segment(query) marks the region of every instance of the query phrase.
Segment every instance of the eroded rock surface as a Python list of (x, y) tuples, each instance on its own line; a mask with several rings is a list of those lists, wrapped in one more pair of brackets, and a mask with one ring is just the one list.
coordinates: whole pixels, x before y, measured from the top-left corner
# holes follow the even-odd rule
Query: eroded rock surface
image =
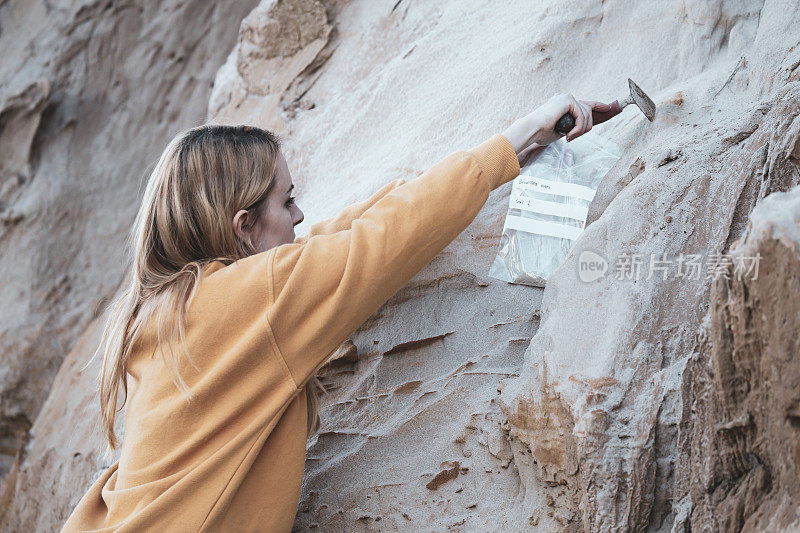
[[(715, 254), (727, 254), (730, 243), (740, 236), (753, 206), (764, 196), (800, 183), (794, 152), (800, 118), (800, 83), (791, 82), (774, 95), (752, 103), (749, 114), (700, 124), (692, 117), (663, 131), (631, 142), (630, 153), (609, 174), (600, 189), (625, 184), (577, 242), (563, 265), (550, 277), (543, 301), (541, 326), (526, 353), (526, 365), (520, 379), (505, 381), (501, 400), (513, 434), (530, 448), (541, 479), (567, 487), (565, 506), (577, 513), (570, 518), (592, 531), (667, 528), (674, 521), (677, 501), (675, 470), (678, 451), (678, 423), (681, 413), (681, 377), (708, 307)], [(583, 283), (578, 276), (580, 253), (588, 249), (609, 260), (609, 274), (594, 283)], [(665, 135), (689, 137), (693, 141), (681, 145), (681, 155), (672, 159), (659, 147)], [(691, 270), (689, 254), (700, 254), (696, 270)], [(686, 256), (682, 277), (677, 273), (681, 253)], [(723, 109), (734, 101), (720, 101), (713, 108)], [(684, 89), (684, 107), (692, 93)], [(636, 256), (640, 262), (638, 275), (634, 272)], [(650, 160), (635, 154), (651, 154)]]
[[(734, 260), (712, 286), (710, 310), (684, 374), (682, 395), (680, 483), (690, 510), (680, 525), (682, 531), (800, 531), (800, 357), (798, 294), (800, 290), (800, 187), (788, 193), (773, 193), (754, 209), (746, 237), (732, 249)], [(757, 276), (739, 275), (734, 266), (759, 256)]]

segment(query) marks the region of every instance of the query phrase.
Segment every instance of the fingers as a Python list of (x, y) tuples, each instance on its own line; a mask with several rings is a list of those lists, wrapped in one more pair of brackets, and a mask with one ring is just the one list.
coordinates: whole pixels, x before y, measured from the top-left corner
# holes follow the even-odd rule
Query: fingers
[(581, 107), (585, 118), (583, 130), (581, 134), (589, 131), (592, 127), (593, 123), (592, 118), (591, 107), (583, 102), (578, 102)]
[(606, 105), (599, 102), (588, 101), (578, 101), (571, 94), (568, 95), (569, 101), (569, 108), (570, 112), (575, 118), (575, 126), (568, 132), (566, 140), (568, 142), (573, 140), (579, 136), (591, 130), (593, 125), (592, 110), (595, 105), (603, 106)]
[(572, 94), (564, 93), (559, 93), (554, 95), (528, 115), (513, 123), (504, 133), (511, 143), (519, 157), (520, 151), (533, 144), (544, 146), (560, 138), (563, 134), (554, 130), (562, 116), (568, 113), (575, 119), (575, 123), (567, 134), (567, 141), (570, 141), (586, 132), (591, 130), (593, 123), (593, 109), (601, 112), (611, 110), (610, 106), (601, 102), (593, 101), (577, 101)]
[(583, 113), (574, 97), (570, 94), (567, 95), (568, 112), (575, 118), (575, 124), (571, 130), (567, 132), (566, 139), (568, 143), (581, 129), (583, 125)]
[(608, 104), (596, 101), (592, 101), (582, 100), (582, 102), (590, 106), (591, 109), (596, 111), (603, 112), (609, 111), (611, 108), (610, 104)]
[(567, 134), (566, 138), (567, 142), (571, 141), (585, 131), (586, 117), (585, 106), (578, 102), (573, 95), (569, 94), (567, 95), (569, 110), (570, 114), (575, 118), (575, 125)]
[(584, 126), (585, 130), (583, 133), (590, 131), (593, 125), (592, 109), (590, 105), (589, 105), (584, 102), (579, 102), (579, 103), (583, 109), (586, 119)]

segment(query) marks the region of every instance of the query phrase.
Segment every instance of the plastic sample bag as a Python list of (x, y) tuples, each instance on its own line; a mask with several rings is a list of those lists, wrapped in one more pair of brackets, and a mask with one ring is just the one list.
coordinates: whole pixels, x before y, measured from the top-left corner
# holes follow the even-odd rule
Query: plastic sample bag
[(566, 144), (563, 137), (548, 145), (538, 156), (521, 168), (520, 175), (513, 180), (508, 210), (497, 254), (489, 271), (489, 276), (510, 282), (542, 287), (551, 273), (562, 263), (573, 243), (582, 233), (590, 204), (601, 180), (620, 157), (620, 150), (616, 144), (590, 131)]

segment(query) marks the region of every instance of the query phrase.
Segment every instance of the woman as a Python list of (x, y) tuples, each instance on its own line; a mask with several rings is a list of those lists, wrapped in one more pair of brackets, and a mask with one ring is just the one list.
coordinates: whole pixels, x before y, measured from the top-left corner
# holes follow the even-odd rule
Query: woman
[(91, 487), (68, 518), (62, 531), (289, 531), (293, 524), (304, 468), (306, 440), (318, 425), (315, 372), (354, 331), (469, 225), (494, 189), (516, 177), (525, 161), (559, 136), (552, 131), (558, 118), (568, 110), (577, 119), (568, 141), (592, 128), (591, 108), (605, 111), (605, 104), (577, 101), (570, 95), (559, 95), (471, 150), (453, 152), (416, 179), (391, 181), (363, 202), (345, 208), (333, 218), (312, 225), (307, 236), (295, 238), (294, 228), (304, 217), (294, 200), (290, 173), (275, 134), (251, 126), (201, 126), (184, 132), (169, 143), (150, 177), (133, 230), (133, 262), (124, 294), (114, 302), (98, 351), (104, 355), (100, 394), (104, 430), (110, 452), (118, 447), (114, 426), (120, 385), (127, 398), (127, 373), (137, 384), (125, 416), (125, 439), (118, 458)]

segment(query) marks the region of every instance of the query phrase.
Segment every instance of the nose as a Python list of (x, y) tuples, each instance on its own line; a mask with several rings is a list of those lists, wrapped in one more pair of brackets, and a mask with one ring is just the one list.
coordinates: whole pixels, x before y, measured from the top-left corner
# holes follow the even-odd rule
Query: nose
[(298, 219), (294, 224), (294, 225), (298, 225), (299, 224), (304, 220), (304, 216), (303, 212), (298, 209), (299, 213), (299, 217)]

